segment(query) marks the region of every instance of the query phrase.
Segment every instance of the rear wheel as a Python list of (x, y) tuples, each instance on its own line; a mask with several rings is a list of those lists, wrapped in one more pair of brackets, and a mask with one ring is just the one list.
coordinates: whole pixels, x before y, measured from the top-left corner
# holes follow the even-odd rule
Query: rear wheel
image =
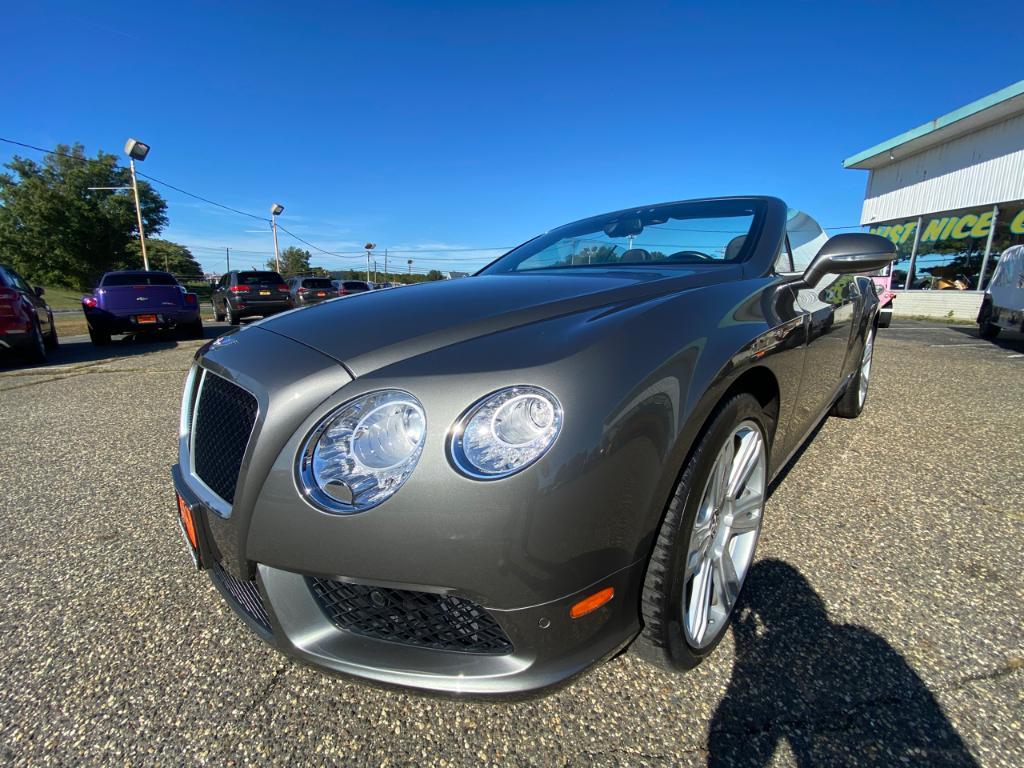
[(226, 305), (227, 317), (229, 324), (235, 326), (239, 325), (241, 317), (239, 313), (231, 309), (229, 305)]
[(859, 368), (850, 381), (843, 395), (833, 406), (832, 414), (842, 418), (855, 418), (859, 416), (863, 409), (867, 397), (872, 363), (875, 334), (874, 328), (869, 328), (866, 338)]
[(668, 670), (686, 670), (697, 666), (722, 639), (753, 559), (761, 528), (766, 491), (768, 451), (764, 413), (758, 401), (749, 394), (739, 394), (722, 405), (688, 461), (661, 525), (645, 577), (641, 608), (644, 627), (633, 648), (639, 657)]
[(88, 330), (90, 339), (95, 346), (105, 346), (110, 344), (111, 338), (110, 333), (95, 329), (91, 325)]
[(184, 338), (189, 339), (202, 339), (204, 336), (203, 324), (201, 318), (200, 318), (191, 323), (181, 326), (181, 333)]
[(999, 326), (991, 322), (991, 309), (990, 306), (987, 310), (982, 312), (978, 320), (979, 330), (979, 334), (982, 338), (991, 339), (997, 337), (1001, 330)]

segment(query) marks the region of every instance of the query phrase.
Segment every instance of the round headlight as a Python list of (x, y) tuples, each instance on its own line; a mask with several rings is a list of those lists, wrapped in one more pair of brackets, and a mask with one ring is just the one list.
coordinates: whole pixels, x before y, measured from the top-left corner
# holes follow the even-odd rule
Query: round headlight
[(313, 502), (325, 510), (344, 514), (362, 511), (378, 505), (396, 492), (412, 473), (421, 455), (426, 435), (426, 421), (423, 407), (415, 397), (401, 390), (382, 390), (363, 395), (334, 410), (316, 426), (307, 439), (299, 457), (297, 472), (302, 489)]
[(453, 462), (464, 474), (477, 479), (495, 479), (505, 477), (520, 471), (539, 459), (553, 444), (562, 426), (563, 412), (558, 400), (546, 390), (531, 386), (514, 386), (492, 393), (471, 407), (456, 423), (452, 431), (450, 451)]

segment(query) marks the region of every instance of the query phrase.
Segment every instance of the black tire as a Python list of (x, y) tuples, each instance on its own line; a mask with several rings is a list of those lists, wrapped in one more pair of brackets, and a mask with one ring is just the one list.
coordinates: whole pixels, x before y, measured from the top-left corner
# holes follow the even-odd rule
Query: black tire
[(59, 346), (59, 338), (56, 326), (51, 315), (50, 320), (50, 332), (45, 339), (45, 346), (48, 351), (55, 351)]
[[(866, 402), (866, 398), (869, 393), (866, 388), (863, 400), (860, 393), (862, 379), (864, 378), (863, 361), (864, 350), (862, 347), (861, 360), (856, 372), (848, 384), (843, 394), (833, 406), (830, 415), (850, 419), (857, 418), (861, 413)], [(873, 345), (875, 334), (874, 327), (869, 327), (868, 337)], [(870, 375), (866, 378), (870, 381)]]
[(997, 337), (1001, 331), (1000, 327), (986, 320), (985, 322), (979, 323), (979, 336), (986, 339), (993, 339)]
[(892, 312), (891, 307), (880, 311), (877, 325), (880, 328), (886, 328), (890, 327), (892, 319)]
[(236, 312), (229, 309), (227, 319), (230, 325), (235, 326), (239, 325), (241, 317), (239, 313)]
[(109, 345), (111, 341), (111, 337), (110, 333), (98, 330), (90, 326), (88, 331), (91, 342), (96, 346), (105, 346)]
[(211, 304), (213, 308), (215, 322), (223, 322), (225, 319), (225, 313), (218, 310), (215, 302), (211, 300)]
[[(656, 539), (646, 572), (641, 601), (643, 629), (629, 651), (650, 663), (668, 671), (685, 671), (695, 667), (714, 650), (726, 633), (724, 627), (708, 646), (698, 649), (688, 643), (683, 627), (684, 583), (686, 550), (703, 492), (722, 445), (732, 434), (735, 427), (745, 420), (751, 420), (760, 425), (765, 441), (766, 452), (770, 458), (772, 433), (761, 405), (752, 395), (743, 393), (735, 396), (719, 406), (688, 460), (670, 502)], [(731, 619), (731, 612), (725, 622), (726, 627)]]
[(204, 336), (204, 330), (202, 320), (201, 318), (189, 324), (182, 325), (179, 330), (179, 331), (183, 339), (202, 339)]
[(44, 363), (46, 360), (46, 345), (38, 320), (33, 320), (33, 327), (22, 353), (23, 358), (30, 363)]

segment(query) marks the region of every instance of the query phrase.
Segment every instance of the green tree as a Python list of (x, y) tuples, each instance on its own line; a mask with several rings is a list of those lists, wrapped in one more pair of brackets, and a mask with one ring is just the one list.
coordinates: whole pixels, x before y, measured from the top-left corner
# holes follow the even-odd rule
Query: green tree
[[(280, 273), (285, 277), (308, 274), (311, 270), (310, 265), (311, 253), (304, 249), (292, 245), (280, 251)], [(276, 270), (277, 266), (274, 258), (267, 261), (267, 269)]]
[[(6, 165), (7, 171), (0, 174), (0, 247), (5, 259), (33, 282), (82, 289), (89, 289), (100, 274), (129, 263), (129, 246), (138, 236), (134, 203), (130, 192), (88, 189), (92, 187), (122, 187), (130, 185), (129, 171), (117, 164), (117, 156), (100, 151), (94, 158), (87, 158), (82, 144), (58, 145), (56, 154), (49, 154), (42, 163), (16, 156)], [(138, 187), (146, 235), (159, 233), (167, 222), (165, 201), (148, 183), (139, 180)]]
[[(168, 271), (178, 277), (202, 278), (203, 272), (201, 266), (187, 247), (183, 245), (162, 239), (151, 239), (147, 237), (146, 242), (148, 260), (151, 269), (158, 269)], [(124, 266), (128, 268), (137, 269), (142, 268), (143, 264), (138, 239), (129, 243)]]
[(429, 281), (443, 280), (446, 277), (440, 271), (435, 269), (431, 269), (426, 276), (426, 280)]

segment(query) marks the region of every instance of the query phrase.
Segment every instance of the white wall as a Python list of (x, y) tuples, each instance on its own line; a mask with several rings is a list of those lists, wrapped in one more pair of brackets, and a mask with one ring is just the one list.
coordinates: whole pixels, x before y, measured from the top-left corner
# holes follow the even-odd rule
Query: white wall
[(911, 291), (898, 291), (893, 301), (893, 317), (928, 317), (940, 319), (958, 319), (975, 321), (981, 304), (983, 293), (975, 291), (941, 290), (915, 290)]
[(896, 220), (963, 208), (1024, 199), (1024, 114), (1018, 114), (1003, 121), (905, 158), (899, 158), (899, 148), (895, 150), (897, 159), (882, 167), (871, 171), (861, 217), (862, 224)]

